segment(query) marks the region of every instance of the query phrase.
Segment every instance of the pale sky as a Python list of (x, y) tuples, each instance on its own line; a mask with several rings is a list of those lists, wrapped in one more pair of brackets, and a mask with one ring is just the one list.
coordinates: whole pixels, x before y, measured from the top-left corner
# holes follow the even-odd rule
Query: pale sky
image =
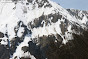
[(59, 3), (62, 7), (66, 8), (70, 8), (83, 10), (88, 10), (88, 0), (52, 0), (55, 1), (57, 3)]

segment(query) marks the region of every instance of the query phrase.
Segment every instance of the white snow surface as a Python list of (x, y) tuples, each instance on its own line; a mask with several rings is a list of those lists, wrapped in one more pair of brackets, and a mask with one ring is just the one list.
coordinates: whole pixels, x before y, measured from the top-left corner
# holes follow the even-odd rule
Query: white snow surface
[(17, 34), (18, 37), (22, 37), (23, 33), (24, 33), (24, 28), (22, 27), (20, 27)]
[[(21, 59), (19, 58), (23, 57), (27, 58), (25, 57), (29, 58), (30, 57), (32, 59), (36, 59), (32, 54), (31, 56), (30, 52), (25, 52), (24, 54), (24, 51), (22, 49), (23, 46), (28, 46), (28, 42), (31, 41), (30, 37), (26, 36), (23, 42), (18, 46), (17, 47), (16, 51), (13, 55), (13, 59), (16, 55), (17, 57), (17, 59)], [(11, 58), (10, 57), (10, 59), (11, 59)]]

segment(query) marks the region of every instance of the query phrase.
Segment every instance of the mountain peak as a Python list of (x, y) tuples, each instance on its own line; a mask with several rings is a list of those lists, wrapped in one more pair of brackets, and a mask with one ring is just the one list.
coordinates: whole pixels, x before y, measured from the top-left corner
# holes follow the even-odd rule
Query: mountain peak
[[(1, 46), (0, 51), (6, 50), (5, 51), (0, 53), (2, 54), (0, 58), (1, 59), (10, 59), (8, 58), (15, 59), (26, 59), (24, 58), (33, 59), (64, 59), (63, 56), (68, 57), (65, 59), (69, 58), (69, 54), (70, 55), (72, 59), (73, 59), (74, 56), (77, 56), (77, 59), (80, 59), (81, 55), (81, 50), (85, 51), (86, 50), (88, 51), (88, 50), (83, 48), (88, 45), (86, 45), (88, 31), (87, 32), (88, 26), (88, 13), (85, 11), (74, 10), (68, 9), (67, 10), (54, 2), (53, 2), (49, 0), (15, 0), (10, 0), (14, 2), (10, 3), (4, 3), (0, 2), (0, 48)], [(76, 53), (73, 53), (73, 48)], [(80, 48), (77, 48), (81, 46), (82, 46), (80, 50)], [(5, 55), (6, 55), (6, 57), (2, 57)], [(76, 54), (80, 54), (80, 55), (78, 55)], [(86, 54), (82, 55), (84, 56)], [(86, 59), (88, 59), (87, 57)], [(82, 41), (84, 42), (81, 42)], [(69, 50), (70, 49), (72, 50)], [(78, 51), (80, 52), (77, 52)], [(5, 54), (6, 53), (8, 54)]]

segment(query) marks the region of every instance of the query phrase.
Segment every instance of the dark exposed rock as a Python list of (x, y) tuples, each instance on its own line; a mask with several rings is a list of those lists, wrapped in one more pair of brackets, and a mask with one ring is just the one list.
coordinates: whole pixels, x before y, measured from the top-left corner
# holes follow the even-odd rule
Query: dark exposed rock
[(76, 24), (72, 24), (72, 26), (71, 30), (75, 30), (76, 33), (82, 33), (84, 30), (83, 29), (79, 24), (75, 23)]
[[(87, 41), (88, 43), (88, 37), (87, 39), (88, 35), (88, 33), (87, 35), (88, 31), (84, 31), (82, 35), (73, 34), (74, 38), (74, 40), (70, 41), (65, 45), (64, 45), (61, 47), (55, 50), (57, 50), (55, 53), (55, 51), (50, 54), (49, 59), (87, 59), (88, 57), (88, 46)], [(52, 47), (52, 49), (53, 49), (53, 48)], [(48, 55), (49, 55), (49, 54), (48, 53)], [(55, 56), (55, 57), (54, 58), (54, 56)], [(64, 56), (64, 57), (63, 58), (63, 56)]]
[(14, 31), (17, 37), (17, 34), (19, 30), (20, 26), (22, 28), (24, 28), (24, 32), (22, 32), (22, 37), (20, 38), (25, 38), (23, 37), (27, 34), (31, 34), (32, 33), (31, 30), (28, 29), (26, 25), (23, 25), (25, 24), (21, 21), (19, 21), (17, 25), (14, 29)]
[(26, 3), (26, 5), (29, 5), (29, 3)]
[[(76, 17), (78, 19), (82, 20), (85, 15), (87, 16), (85, 17), (88, 17), (88, 11), (80, 10), (71, 9), (67, 9), (67, 10), (71, 15)], [(80, 15), (81, 15), (81, 16), (80, 17)], [(87, 19), (88, 19), (88, 18), (87, 18)]]
[(31, 55), (35, 55), (33, 56), (37, 58), (35, 59), (43, 59), (42, 55), (41, 57), (40, 47), (36, 45), (36, 44), (31, 41), (27, 44), (29, 44), (29, 51)]
[(10, 55), (9, 50), (5, 47), (2, 45), (0, 45), (0, 59), (9, 59)]
[(4, 35), (1, 31), (0, 33), (0, 38), (3, 38), (4, 36)]
[(23, 41), (19, 39), (21, 38), (17, 37), (16, 37), (14, 38), (10, 41), (11, 46), (10, 47), (11, 52), (10, 50), (11, 55), (12, 54), (14, 53), (17, 47), (18, 43), (21, 43)]
[(59, 34), (56, 34), (56, 38), (60, 44), (62, 43), (63, 39)]
[(73, 34), (75, 40), (73, 40), (74, 46), (72, 46), (73, 48), (69, 50), (72, 50), (72, 53), (74, 57), (74, 59), (88, 59), (88, 42), (87, 44), (88, 40), (88, 37), (87, 39), (88, 35), (88, 33), (87, 35), (88, 31), (84, 31), (82, 35), (79, 35)]
[(15, 56), (14, 59), (17, 59), (17, 56)]
[[(60, 45), (58, 43), (60, 42), (56, 43), (55, 44), (55, 39), (56, 39), (54, 35), (49, 35), (48, 37), (44, 36), (41, 38), (40, 37), (41, 40), (40, 45), (41, 51), (44, 57), (48, 59), (58, 59), (56, 57), (58, 56), (54, 56), (58, 54), (53, 55), (55, 54), (53, 54), (57, 49), (58, 51), (58, 49)], [(43, 40), (43, 41), (42, 42), (42, 40)]]
[(67, 28), (66, 24), (67, 24), (69, 23), (64, 23), (62, 21), (60, 25), (62, 34), (64, 35), (67, 30)]
[(33, 0), (26, 0), (31, 3), (32, 3)]
[(62, 17), (63, 16), (58, 14), (60, 13), (56, 14), (52, 14), (47, 16), (52, 17), (54, 18), (50, 21), (52, 21), (54, 23), (58, 21), (58, 19), (61, 19)]
[[(48, 15), (43, 15), (38, 18), (34, 19), (34, 21), (33, 22), (29, 22), (28, 26), (33, 29), (33, 28), (42, 27), (43, 27), (44, 23), (46, 27), (47, 26), (49, 25), (47, 24), (51, 24), (49, 18), (53, 18), (51, 20), (51, 22), (55, 23), (59, 20), (57, 19), (61, 19), (62, 17), (62, 15), (56, 14), (50, 14)], [(42, 24), (42, 22), (43, 22), (43, 23)]]
[(48, 21), (46, 16), (43, 15), (41, 16), (40, 17), (35, 19), (32, 24), (32, 22), (28, 22), (30, 23), (28, 24), (32, 29), (35, 28), (39, 27), (43, 27), (44, 23), (41, 22), (44, 20), (46, 25), (48, 24)]
[(66, 10), (69, 11), (70, 14), (74, 16), (78, 19), (81, 19), (82, 21), (82, 17), (84, 16), (83, 14), (81, 18), (79, 15), (78, 17), (78, 13), (80, 12), (80, 10), (76, 10), (72, 11), (69, 9)]
[[(37, 0), (36, 1), (38, 4), (39, 9), (41, 7), (45, 6), (43, 7), (47, 8), (45, 7), (52, 7), (52, 5), (47, 1), (49, 0), (41, 0), (41, 2)], [(48, 3), (47, 4), (44, 6), (44, 3)]]
[(30, 58), (26, 58), (22, 57), (19, 59), (32, 59)]
[[(1, 39), (0, 39), (0, 42), (3, 40)], [(0, 44), (1, 44), (1, 43), (0, 43)]]
[(11, 0), (14, 1), (19, 1), (17, 0)]
[[(30, 58), (21, 57), (21, 58), (18, 59), (32, 59), (29, 57)], [(17, 55), (16, 57), (13, 59), (17, 59)]]
[(27, 46), (23, 46), (22, 49), (24, 52), (24, 53), (28, 51), (28, 47)]
[(62, 37), (61, 39), (60, 35), (57, 34), (56, 36), (58, 40), (56, 43), (55, 40), (56, 39), (54, 35), (44, 36), (39, 38), (39, 40), (40, 44), (38, 45), (37, 46), (35, 42), (34, 44), (31, 40), (29, 43), (29, 52), (33, 55), (35, 55), (33, 56), (37, 59), (46, 59), (44, 58), (51, 59), (87, 59), (88, 57), (88, 46), (87, 41), (88, 43), (88, 37), (87, 39), (88, 35), (88, 33), (87, 35), (88, 31), (83, 31), (83, 34), (81, 35), (73, 34), (74, 40), (69, 41), (71, 40), (69, 40), (67, 44), (66, 42), (65, 46), (64, 44), (60, 44), (61, 41), (62, 43)]
[[(88, 35), (88, 33), (87, 35), (88, 31), (84, 31), (82, 35), (73, 34), (74, 38), (74, 40), (70, 41), (65, 45), (64, 44), (61, 48), (60, 46), (60, 50), (58, 50), (58, 54), (60, 55), (58, 55), (60, 59), (88, 59), (88, 42), (87, 44), (88, 40), (88, 37), (87, 39)], [(64, 57), (63, 58), (63, 56), (64, 56)]]
[(40, 37), (39, 40), (41, 47), (42, 48), (48, 45), (48, 43), (49, 45), (51, 41), (54, 42), (56, 38), (55, 37), (54, 35), (48, 35), (48, 37), (46, 36)]
[[(29, 52), (30, 52), (32, 56), (33, 54), (36, 59), (44, 59), (46, 58), (51, 59), (55, 59), (52, 57), (56, 57), (54, 58), (56, 59), (57, 56), (54, 56), (53, 52), (54, 53), (57, 49), (58, 51), (59, 46), (61, 45), (62, 39), (59, 35), (56, 35), (58, 40), (56, 44), (55, 41), (56, 37), (54, 35), (51, 35), (47, 36), (39, 37), (39, 43), (41, 44), (37, 45), (35, 44), (37, 43), (33, 43), (31, 40), (29, 43)], [(49, 55), (53, 54), (52, 55), (52, 56)], [(60, 39), (60, 40), (59, 41), (59, 39)], [(56, 54), (55, 53), (55, 55), (56, 55)], [(58, 54), (57, 53), (57, 55), (58, 55)]]
[(48, 4), (45, 5), (44, 8), (49, 7), (50, 7), (51, 9), (52, 5), (48, 3)]

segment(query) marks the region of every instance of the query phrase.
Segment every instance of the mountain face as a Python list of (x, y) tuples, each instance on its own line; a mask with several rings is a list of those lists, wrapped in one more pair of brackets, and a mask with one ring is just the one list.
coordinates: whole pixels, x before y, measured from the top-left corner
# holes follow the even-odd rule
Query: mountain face
[(23, 1), (16, 0), (12, 0), (10, 1), (0, 1), (0, 59), (88, 59), (88, 11), (77, 10), (73, 9), (65, 9), (59, 5), (54, 2), (53, 2), (49, 0), (21, 0)]
[(82, 10), (84, 11), (80, 10), (68, 9), (67, 10), (70, 14), (71, 15), (77, 19), (82, 20), (82, 23), (86, 23), (84, 24), (88, 25), (87, 23), (88, 15), (88, 11), (86, 11)]

